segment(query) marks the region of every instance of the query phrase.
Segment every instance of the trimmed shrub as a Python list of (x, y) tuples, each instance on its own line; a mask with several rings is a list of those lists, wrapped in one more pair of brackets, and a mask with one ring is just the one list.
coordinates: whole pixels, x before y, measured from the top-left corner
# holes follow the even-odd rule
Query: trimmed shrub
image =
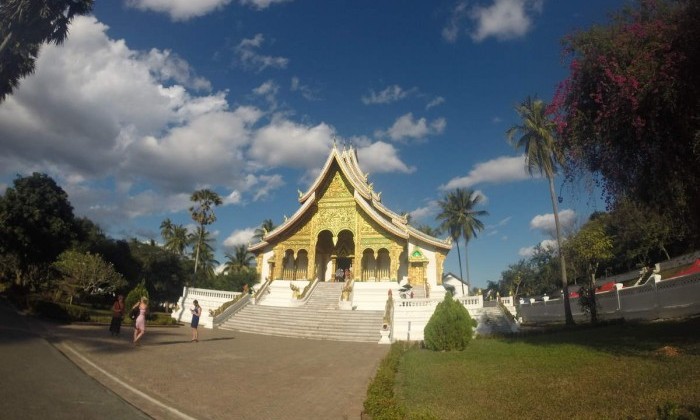
[(446, 293), (443, 302), (439, 303), (424, 330), (424, 343), (426, 348), (436, 351), (441, 351), (464, 350), (472, 337), (473, 322), (466, 308), (460, 303), (452, 298), (451, 293)]
[(363, 404), (364, 408), (364, 414), (370, 415), (370, 418), (377, 420), (388, 419), (386, 420), (404, 418), (404, 411), (396, 399), (394, 393), (395, 378), (402, 355), (407, 350), (406, 343), (397, 342), (392, 344), (390, 351), (381, 362), (376, 374), (374, 378), (368, 387), (367, 393), (367, 397)]

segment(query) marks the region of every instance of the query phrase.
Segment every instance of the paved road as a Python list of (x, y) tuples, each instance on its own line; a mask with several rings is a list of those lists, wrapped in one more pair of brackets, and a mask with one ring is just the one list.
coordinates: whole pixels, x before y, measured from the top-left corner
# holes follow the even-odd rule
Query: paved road
[(44, 337), (40, 326), (36, 326), (29, 320), (17, 314), (4, 300), (0, 299), (0, 400), (0, 417), (10, 419), (95, 419), (102, 418), (125, 419), (147, 419), (146, 415), (100, 384), (80, 369), (49, 343)]
[(380, 361), (387, 354), (388, 346), (375, 344), (308, 340), (263, 336), (219, 330), (200, 329), (200, 343), (190, 343), (190, 327), (162, 328), (148, 328), (141, 346), (132, 346), (127, 327), (121, 337), (110, 337), (106, 326), (48, 325), (51, 343), (88, 374), (117, 394), (154, 418), (175, 419), (359, 419), (367, 387)]

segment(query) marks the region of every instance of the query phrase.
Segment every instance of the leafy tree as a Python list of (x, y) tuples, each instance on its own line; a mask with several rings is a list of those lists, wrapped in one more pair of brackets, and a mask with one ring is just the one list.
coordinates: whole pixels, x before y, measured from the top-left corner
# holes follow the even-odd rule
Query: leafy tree
[(154, 299), (161, 301), (171, 301), (176, 299), (180, 295), (185, 280), (188, 276), (190, 265), (183, 259), (169, 251), (157, 246), (136, 241), (130, 242), (130, 249), (132, 257), (139, 263), (139, 270), (136, 279), (143, 281), (149, 291), (149, 295)]
[(464, 350), (472, 337), (472, 332), (473, 322), (466, 308), (460, 303), (453, 299), (451, 293), (446, 293), (443, 301), (439, 303), (424, 330), (424, 341), (426, 348), (436, 351)]
[(269, 232), (273, 230), (274, 230), (275, 226), (272, 220), (270, 219), (265, 219), (262, 223), (260, 227), (256, 229), (254, 233), (253, 238), (257, 240), (258, 242), (263, 240), (264, 236)]
[(128, 313), (134, 305), (143, 297), (149, 298), (149, 307), (150, 305), (150, 296), (145, 284), (145, 281), (142, 281), (133, 288), (127, 295), (125, 299), (125, 306)]
[(161, 222), (160, 227), (161, 236), (165, 242), (163, 243), (167, 243), (168, 239), (173, 235), (174, 225), (170, 219), (166, 218)]
[(203, 189), (194, 192), (191, 197), (191, 201), (195, 203), (189, 210), (192, 218), (198, 225), (197, 234), (195, 245), (195, 259), (194, 272), (196, 275), (199, 264), (200, 256), (204, 242), (204, 236), (206, 232), (205, 226), (209, 225), (216, 221), (216, 217), (212, 207), (220, 205), (224, 202), (217, 193), (208, 189)]
[(458, 256), (460, 268), (460, 278), (463, 278), (460, 250), (459, 249), (459, 239), (463, 237), (465, 244), (465, 262), (467, 274), (467, 284), (470, 286), (468, 259), (467, 254), (467, 247), (470, 239), (477, 236), (477, 232), (483, 230), (484, 225), (477, 217), (488, 215), (487, 211), (473, 209), (483, 200), (483, 196), (469, 189), (459, 188), (451, 192), (447, 193), (443, 199), (438, 202), (441, 211), (436, 217), (437, 220), (441, 221), (440, 230), (448, 232), (451, 238), (457, 242)]
[(693, 0), (637, 0), (634, 5), (617, 13), (609, 24), (578, 32), (565, 39), (565, 51), (570, 57), (570, 75), (560, 86), (553, 100), (553, 107), (557, 112), (557, 126), (572, 174), (589, 172), (600, 176), (608, 202), (612, 204), (627, 199), (644, 204), (660, 214), (669, 214), (673, 231), (685, 235), (683, 250), (696, 249), (700, 244), (700, 160), (700, 75), (700, 49), (697, 44), (700, 37), (700, 3)]
[(0, 5), (0, 103), (9, 95), (18, 84), (20, 79), (34, 72), (35, 62), (42, 44), (47, 43), (61, 44), (67, 38), (69, 25), (75, 15), (86, 15), (92, 10), (93, 0), (4, 0)]
[[(556, 230), (556, 236), (560, 259), (562, 283), (564, 294), (565, 317), (567, 325), (573, 325), (574, 321), (571, 311), (569, 298), (565, 256), (562, 250), (561, 230), (554, 185), (554, 177), (557, 172), (557, 168), (564, 163), (563, 156), (556, 142), (555, 133), (555, 123), (548, 117), (547, 106), (542, 100), (534, 99), (528, 96), (524, 101), (515, 108), (522, 122), (508, 129), (506, 133), (508, 140), (518, 149), (523, 148), (525, 152), (526, 166), (530, 176), (537, 172), (548, 179)], [(513, 141), (516, 136), (520, 136), (517, 141)]]
[(569, 238), (565, 246), (571, 251), (569, 254), (574, 256), (573, 261), (583, 266), (583, 270), (589, 279), (588, 284), (588, 298), (584, 300), (587, 304), (587, 309), (590, 311), (592, 324), (597, 322), (597, 308), (595, 299), (596, 279), (596, 275), (600, 264), (610, 260), (613, 256), (612, 252), (613, 246), (612, 239), (607, 235), (604, 225), (600, 219), (596, 219), (590, 221), (579, 230), (576, 234)]
[(119, 273), (115, 271), (113, 265), (106, 262), (98, 255), (68, 250), (59, 255), (58, 259), (52, 265), (61, 273), (61, 279), (59, 283), (60, 290), (69, 296), (69, 303), (72, 304), (73, 298), (82, 294), (89, 295), (109, 295), (120, 289), (126, 285), (126, 281)]
[(199, 257), (198, 255), (200, 270), (195, 272), (196, 280), (208, 277), (214, 277), (214, 270), (219, 263), (215, 258), (214, 252), (214, 248), (212, 244), (214, 241), (209, 231), (202, 227), (197, 227), (195, 232), (190, 234), (189, 239), (191, 243), (199, 243)]
[(14, 255), (16, 259), (18, 273), (25, 272), (30, 265), (47, 265), (53, 262), (59, 254), (69, 247), (75, 235), (75, 220), (72, 207), (65, 192), (46, 174), (35, 173), (29, 177), (17, 177), (12, 187), (7, 188), (4, 196), (0, 197), (0, 253)]
[(239, 245), (234, 248), (233, 254), (227, 252), (226, 257), (227, 261), (225, 263), (224, 273), (238, 273), (247, 272), (255, 262), (255, 258), (248, 250), (247, 245)]

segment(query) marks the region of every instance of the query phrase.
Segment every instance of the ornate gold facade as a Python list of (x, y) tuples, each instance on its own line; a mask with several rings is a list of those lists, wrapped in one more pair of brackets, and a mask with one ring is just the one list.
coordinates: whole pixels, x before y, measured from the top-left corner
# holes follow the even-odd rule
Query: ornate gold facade
[[(347, 270), (355, 281), (394, 281), (406, 278), (413, 284), (423, 284), (431, 279), (440, 284), (445, 256), (451, 247), (449, 242), (430, 237), (410, 227), (405, 218), (389, 210), (381, 204), (380, 195), (374, 192), (365, 175), (360, 170), (354, 150), (339, 151), (334, 147), (322, 171), (307, 193), (300, 193), (300, 209), (280, 226), (265, 235), (262, 242), (252, 245), (249, 250), (256, 255), (257, 269), (261, 279), (310, 280), (332, 280), (337, 269)], [(407, 257), (419, 244), (421, 249), (430, 249), (430, 259), (421, 251), (421, 261)]]

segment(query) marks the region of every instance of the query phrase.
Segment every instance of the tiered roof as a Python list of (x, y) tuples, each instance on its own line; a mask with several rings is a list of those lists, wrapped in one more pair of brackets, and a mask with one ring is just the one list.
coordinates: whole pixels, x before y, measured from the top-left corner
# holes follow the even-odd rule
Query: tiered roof
[(334, 146), (317, 178), (305, 193), (300, 192), (299, 201), (301, 205), (292, 217), (286, 219), (282, 224), (266, 234), (262, 241), (249, 247), (249, 251), (257, 251), (274, 241), (274, 238), (291, 228), (308, 210), (317, 201), (317, 192), (325, 179), (330, 175), (334, 161), (352, 186), (355, 201), (369, 216), (372, 220), (391, 233), (401, 238), (408, 239), (412, 237), (441, 249), (450, 250), (452, 246), (450, 239), (442, 240), (426, 234), (410, 226), (405, 216), (400, 215), (385, 207), (381, 202), (381, 194), (373, 191), (373, 184), (367, 182), (368, 175), (362, 172), (357, 159), (356, 149), (351, 148), (340, 151)]

